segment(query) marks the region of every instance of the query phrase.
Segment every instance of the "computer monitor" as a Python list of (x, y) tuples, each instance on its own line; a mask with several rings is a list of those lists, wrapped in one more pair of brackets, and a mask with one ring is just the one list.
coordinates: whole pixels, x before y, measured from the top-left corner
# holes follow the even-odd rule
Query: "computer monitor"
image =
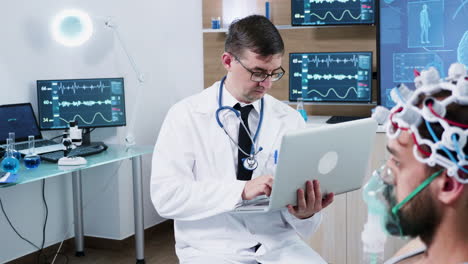
[(379, 6), (379, 33), (377, 38), (379, 83), (380, 96), (379, 104), (388, 108), (395, 105), (390, 96), (391, 89), (402, 83), (414, 90), (414, 71), (420, 71), (434, 66), (443, 78), (447, 76), (448, 69), (452, 63), (459, 62), (468, 66), (468, 25), (467, 21), (468, 11), (468, 1), (446, 1), (442, 0), (420, 1), (395, 1), (381, 0)]
[(314, 53), (290, 53), (289, 58), (289, 101), (295, 101), (299, 98), (303, 98), (303, 102), (326, 103), (335, 103), (339, 104), (350, 103), (358, 103), (367, 104), (372, 103), (372, 52), (327, 52)]
[(76, 121), (79, 128), (126, 126), (125, 103), (124, 78), (96, 78), (94, 79), (76, 79), (54, 80), (37, 80), (37, 90), (39, 121), (39, 125), (42, 130), (65, 129), (69, 127), (69, 122)]
[(316, 26), (339, 25), (373, 24), (374, 24), (374, 1), (378, 0), (291, 0), (291, 24), (294, 26)]

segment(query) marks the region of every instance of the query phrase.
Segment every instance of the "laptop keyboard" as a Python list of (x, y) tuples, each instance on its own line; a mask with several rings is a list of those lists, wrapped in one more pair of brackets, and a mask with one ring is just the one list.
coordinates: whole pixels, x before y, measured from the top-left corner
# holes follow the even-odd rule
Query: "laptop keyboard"
[[(41, 147), (53, 145), (57, 145), (58, 143), (54, 141), (50, 140), (36, 140), (35, 143), (35, 147), (36, 149)], [(29, 147), (28, 142), (25, 142), (21, 143), (15, 143), (15, 149), (17, 150), (21, 150), (28, 149)]]

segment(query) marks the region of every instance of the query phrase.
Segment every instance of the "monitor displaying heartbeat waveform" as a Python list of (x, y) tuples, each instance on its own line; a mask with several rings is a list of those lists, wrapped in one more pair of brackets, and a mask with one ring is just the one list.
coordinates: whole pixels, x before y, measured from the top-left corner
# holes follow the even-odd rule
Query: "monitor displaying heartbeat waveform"
[(83, 128), (117, 126), (122, 126), (126, 125), (125, 107), (124, 78), (100, 78), (98, 79), (78, 79), (56, 80), (38, 80), (37, 84), (39, 123), (41, 129), (64, 129), (69, 127), (69, 123), (73, 121), (77, 121), (78, 127)]
[(293, 26), (305, 26), (336, 25), (368, 24), (374, 24), (374, 0), (291, 0), (291, 17)]
[(295, 101), (299, 98), (303, 98), (304, 102), (317, 102), (368, 103), (372, 102), (372, 52), (334, 52), (332, 53), (290, 53), (289, 58), (289, 101)]

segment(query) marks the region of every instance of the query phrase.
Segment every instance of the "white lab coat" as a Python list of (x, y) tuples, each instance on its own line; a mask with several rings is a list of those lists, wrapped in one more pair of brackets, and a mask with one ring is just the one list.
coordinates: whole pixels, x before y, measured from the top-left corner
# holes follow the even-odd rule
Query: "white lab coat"
[[(154, 152), (152, 164), (151, 189), (151, 199), (157, 211), (162, 217), (174, 219), (176, 251), (181, 263), (255, 263), (259, 261), (265, 264), (272, 263), (324, 263), (323, 259), (301, 240), (298, 234), (304, 238), (309, 238), (319, 226), (321, 219), (321, 212), (306, 220), (298, 219), (290, 214), (286, 209), (267, 213), (251, 214), (238, 214), (230, 213), (240, 201), (245, 182), (236, 179), (237, 166), (233, 154), (238, 150), (215, 120), (215, 113), (218, 108), (219, 82), (199, 93), (183, 100), (171, 107), (161, 128)], [(306, 126), (303, 120), (295, 110), (269, 95), (264, 95), (264, 117), (258, 140), (263, 149), (258, 155), (259, 166), (253, 173), (253, 178), (272, 172), (274, 150), (279, 149), (282, 136), (287, 130), (295, 129)], [(226, 129), (236, 141), (239, 122), (231, 111), (224, 111), (222, 115)], [(289, 261), (297, 255), (301, 258), (307, 257), (307, 260)], [(256, 253), (252, 248), (259, 243), (263, 245)]]

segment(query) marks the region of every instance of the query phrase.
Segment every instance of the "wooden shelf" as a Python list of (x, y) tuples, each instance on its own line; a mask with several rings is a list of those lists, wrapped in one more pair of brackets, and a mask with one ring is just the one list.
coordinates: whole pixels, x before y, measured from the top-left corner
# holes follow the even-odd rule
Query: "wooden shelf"
[(214, 29), (208, 28), (206, 29), (202, 29), (202, 32), (205, 33), (227, 33), (228, 28), (227, 30), (227, 28)]
[[(302, 26), (282, 25), (276, 25), (277, 29), (280, 30), (300, 29), (307, 29), (314, 28), (318, 29), (335, 28), (344, 28), (353, 26), (366, 27), (373, 27), (376, 25), (340, 25), (320, 26)], [(227, 28), (213, 29), (209, 28), (205, 28), (201, 31), (204, 33), (227, 33), (228, 29)]]

